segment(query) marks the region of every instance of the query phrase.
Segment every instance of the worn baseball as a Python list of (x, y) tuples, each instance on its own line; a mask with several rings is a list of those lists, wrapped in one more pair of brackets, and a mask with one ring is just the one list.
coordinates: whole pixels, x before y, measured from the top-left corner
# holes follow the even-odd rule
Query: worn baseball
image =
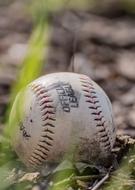
[(63, 159), (68, 157), (75, 161), (85, 161), (89, 162), (107, 158), (111, 153), (115, 140), (116, 132), (113, 120), (112, 107), (109, 99), (103, 90), (91, 79), (88, 76), (80, 74), (62, 72), (64, 73), (53, 73), (39, 78), (31, 83), (17, 95), (11, 112), (10, 123), (12, 133), (11, 138), (12, 144), (16, 152), (22, 161), (29, 167), (36, 167), (49, 162), (59, 162)]

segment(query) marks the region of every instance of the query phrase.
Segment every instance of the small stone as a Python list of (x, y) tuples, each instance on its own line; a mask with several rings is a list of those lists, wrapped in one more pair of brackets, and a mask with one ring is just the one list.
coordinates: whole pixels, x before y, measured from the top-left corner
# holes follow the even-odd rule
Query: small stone
[(131, 110), (128, 115), (128, 122), (130, 126), (135, 127), (135, 110)]
[(66, 71), (69, 64), (69, 55), (61, 48), (53, 47), (49, 47), (48, 52), (47, 59), (47, 63), (45, 65), (45, 73), (59, 72)]
[(37, 185), (33, 187), (32, 190), (41, 190), (41, 187)]
[(32, 181), (38, 178), (39, 177), (39, 173), (37, 172), (33, 172), (35, 173), (26, 173), (23, 177), (19, 179), (19, 183), (20, 182), (27, 180), (28, 181)]
[(88, 57), (80, 53), (76, 53), (78, 54), (75, 54), (71, 61), (70, 69), (69, 69), (70, 71), (82, 74), (84, 74), (92, 78), (92, 80), (95, 76), (94, 70), (93, 67), (93, 63), (91, 63), (91, 61), (87, 58)]
[(131, 80), (135, 80), (135, 52), (131, 52), (125, 51), (123, 52), (121, 52), (118, 57), (118, 72), (125, 77)]
[(135, 137), (135, 130), (130, 128), (124, 129), (120, 128), (122, 129), (118, 129), (117, 134), (118, 135), (127, 135), (133, 138)]
[(112, 76), (113, 71), (110, 70), (109, 67), (108, 67), (105, 65), (99, 65), (101, 64), (97, 65), (97, 67), (95, 69), (95, 80), (105, 80), (109, 78), (110, 78), (111, 74)]
[(127, 108), (126, 110), (124, 106), (122, 106), (122, 104), (118, 101), (114, 101), (112, 105), (113, 106), (114, 118), (115, 125), (116, 125), (118, 129), (122, 129), (123, 130), (127, 128), (127, 123), (126, 122), (127, 116), (126, 118), (127, 114)]
[(131, 105), (135, 104), (135, 88), (132, 88), (130, 91), (122, 95), (120, 98), (121, 103), (126, 106), (133, 106)]
[(112, 105), (114, 114), (117, 115), (119, 115), (123, 113), (124, 115), (124, 109), (122, 108), (122, 104), (118, 101), (114, 101)]
[(12, 60), (12, 64), (16, 65), (21, 64), (27, 52), (27, 45), (25, 44), (14, 44), (9, 48), (7, 56), (9, 56), (9, 59)]

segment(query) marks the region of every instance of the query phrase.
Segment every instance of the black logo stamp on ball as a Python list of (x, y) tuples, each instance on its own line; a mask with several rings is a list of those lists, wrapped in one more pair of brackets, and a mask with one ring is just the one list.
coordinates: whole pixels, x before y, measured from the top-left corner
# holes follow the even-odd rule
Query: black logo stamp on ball
[(27, 140), (29, 140), (30, 136), (31, 138), (30, 134), (27, 133), (29, 132), (27, 132), (25, 127), (21, 121), (20, 123), (20, 131), (22, 131), (22, 136)]
[(72, 111), (71, 110), (71, 108), (75, 108), (79, 107), (79, 102), (76, 94), (71, 85), (72, 84), (61, 82), (57, 82), (59, 83), (55, 83), (48, 88), (51, 89), (56, 89), (57, 93), (59, 97), (59, 100), (61, 104), (63, 111), (68, 112)]

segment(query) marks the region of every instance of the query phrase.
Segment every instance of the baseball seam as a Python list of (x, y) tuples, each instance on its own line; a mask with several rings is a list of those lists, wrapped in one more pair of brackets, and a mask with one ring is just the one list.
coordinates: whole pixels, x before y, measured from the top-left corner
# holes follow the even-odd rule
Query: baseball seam
[(54, 121), (56, 120), (55, 115), (55, 110), (53, 105), (53, 101), (50, 94), (49, 94), (47, 89), (40, 84), (33, 84), (31, 87), (31, 88), (35, 95), (41, 112), (42, 126), (42, 134), (36, 147), (31, 156), (30, 155), (29, 163), (33, 165), (41, 165), (43, 161), (47, 160), (48, 154), (52, 146), (53, 141), (54, 129), (55, 128)]
[(107, 127), (105, 118), (102, 111), (102, 106), (101, 108), (100, 102), (97, 95), (96, 90), (94, 87), (94, 85), (89, 79), (89, 78), (84, 77), (80, 77), (81, 87), (82, 85), (82, 91), (84, 92), (84, 96), (86, 100), (87, 103), (89, 103), (89, 107), (87, 107), (91, 110), (91, 114), (93, 115), (95, 123), (96, 123), (96, 127), (98, 128), (99, 142), (101, 146), (107, 154), (111, 149), (111, 144), (109, 136), (107, 130), (106, 132)]

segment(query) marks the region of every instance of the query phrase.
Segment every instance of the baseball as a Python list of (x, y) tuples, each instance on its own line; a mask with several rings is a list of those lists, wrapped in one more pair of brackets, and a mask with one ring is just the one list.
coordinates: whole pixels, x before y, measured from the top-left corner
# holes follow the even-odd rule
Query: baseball
[(62, 72), (64, 73), (53, 73), (39, 78), (31, 83), (17, 95), (10, 116), (10, 124), (12, 129), (11, 142), (16, 152), (25, 165), (29, 167), (37, 167), (48, 162), (59, 162), (63, 159), (68, 157), (75, 161), (85, 161), (89, 162), (107, 158), (111, 153), (115, 141), (116, 131), (114, 124), (111, 104), (109, 99), (103, 90), (91, 79), (88, 76), (80, 74)]

